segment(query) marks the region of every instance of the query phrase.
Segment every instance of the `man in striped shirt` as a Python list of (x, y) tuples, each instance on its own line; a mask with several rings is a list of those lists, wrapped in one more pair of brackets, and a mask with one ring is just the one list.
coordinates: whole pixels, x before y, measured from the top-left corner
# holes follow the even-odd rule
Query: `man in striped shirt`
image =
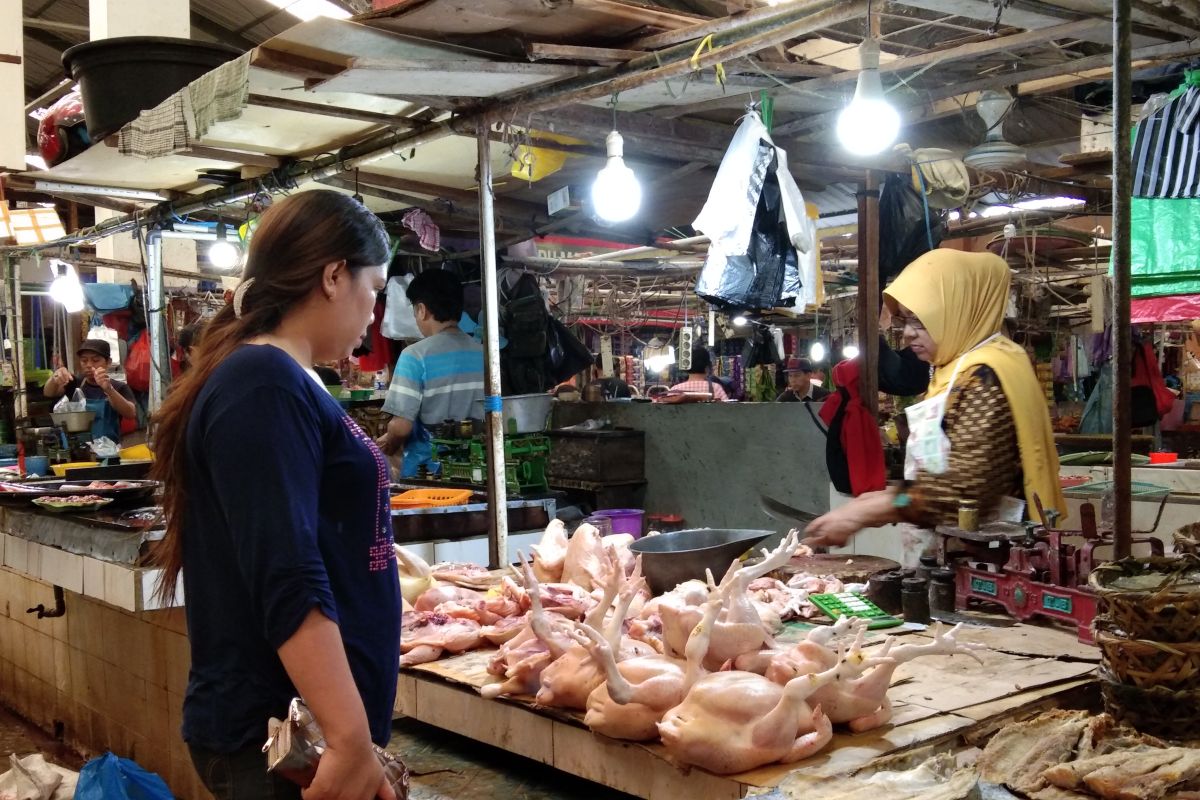
[(698, 394), (707, 394), (715, 401), (725, 401), (729, 399), (723, 387), (708, 374), (711, 367), (711, 357), (707, 349), (703, 347), (696, 347), (691, 352), (691, 361), (686, 380), (674, 385), (669, 389), (673, 393)]
[(458, 278), (446, 270), (434, 269), (420, 273), (406, 289), (418, 327), (424, 338), (404, 350), (398, 360), (383, 408), (391, 417), (385, 434), (376, 442), (388, 456), (404, 449), (401, 477), (416, 477), (421, 465), (428, 464), (432, 457), (430, 432), (434, 426), (449, 420), (458, 421), (480, 417), (484, 385), (484, 365), (482, 347), (458, 327), (463, 309), (463, 288)]

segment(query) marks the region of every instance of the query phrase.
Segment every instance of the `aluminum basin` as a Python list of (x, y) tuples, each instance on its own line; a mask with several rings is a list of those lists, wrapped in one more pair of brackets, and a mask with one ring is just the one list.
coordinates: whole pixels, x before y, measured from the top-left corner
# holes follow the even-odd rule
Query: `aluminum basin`
[(669, 591), (679, 584), (692, 579), (705, 580), (705, 571), (710, 569), (718, 582), (734, 560), (758, 543), (773, 535), (775, 531), (744, 529), (710, 529), (704, 528), (678, 531), (640, 539), (630, 545), (631, 551), (642, 556), (642, 570), (652, 592), (659, 595)]

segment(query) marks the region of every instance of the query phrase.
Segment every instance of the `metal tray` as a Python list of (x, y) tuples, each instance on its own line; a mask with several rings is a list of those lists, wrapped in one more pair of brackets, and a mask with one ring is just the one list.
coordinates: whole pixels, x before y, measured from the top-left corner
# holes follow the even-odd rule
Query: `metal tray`
[(90, 481), (59, 479), (18, 483), (0, 482), (0, 504), (15, 505), (30, 505), (35, 498), (89, 494), (112, 499), (121, 502), (141, 500), (151, 497), (159, 487), (159, 482), (149, 480), (125, 481), (130, 486), (99, 489), (87, 488)]

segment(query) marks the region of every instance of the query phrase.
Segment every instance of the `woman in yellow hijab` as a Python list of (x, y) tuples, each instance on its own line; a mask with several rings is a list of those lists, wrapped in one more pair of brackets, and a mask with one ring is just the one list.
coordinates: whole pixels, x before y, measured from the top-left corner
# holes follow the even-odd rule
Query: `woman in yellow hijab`
[(1009, 515), (1025, 500), (1027, 516), (1037, 520), (1035, 496), (1045, 508), (1066, 511), (1058, 480), (1058, 462), (1045, 395), (1025, 350), (1001, 333), (1012, 274), (1004, 260), (993, 254), (936, 249), (913, 261), (884, 292), (884, 301), (895, 322), (903, 324), (905, 342), (919, 358), (931, 365), (931, 378), (925, 400), (908, 411), (911, 433), (906, 450), (905, 486), (864, 494), (812, 522), (808, 528), (809, 544), (840, 546), (862, 528), (907, 521), (924, 528), (956, 524), (961, 500), (975, 500), (982, 519), (998, 513)]

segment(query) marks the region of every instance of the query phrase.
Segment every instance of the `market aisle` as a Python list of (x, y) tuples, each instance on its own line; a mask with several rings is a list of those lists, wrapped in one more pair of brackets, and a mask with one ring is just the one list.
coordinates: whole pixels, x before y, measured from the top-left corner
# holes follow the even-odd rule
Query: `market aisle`
[(536, 762), (411, 719), (395, 721), (389, 751), (401, 754), (412, 773), (410, 800), (491, 800), (502, 797), (518, 800), (569, 800), (585, 797), (589, 800), (632, 800), (632, 796), (572, 776)]

